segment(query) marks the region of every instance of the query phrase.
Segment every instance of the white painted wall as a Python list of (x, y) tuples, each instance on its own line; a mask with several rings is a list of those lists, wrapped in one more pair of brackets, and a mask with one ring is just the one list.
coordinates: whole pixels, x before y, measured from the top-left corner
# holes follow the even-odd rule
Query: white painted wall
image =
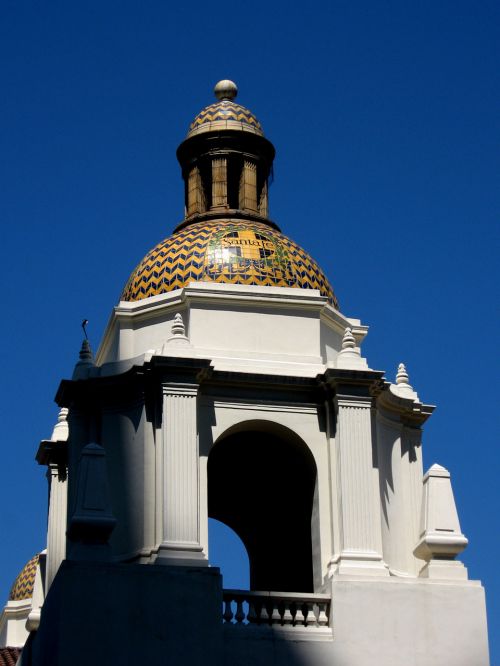
[(346, 326), (352, 326), (359, 343), (368, 331), (356, 320), (349, 320), (332, 308), (316, 290), (217, 284), (199, 282), (179, 290), (133, 303), (122, 302), (114, 309), (97, 355), (97, 364), (102, 364), (136, 357), (150, 350), (159, 350), (170, 336), (174, 313), (181, 312), (195, 356), (211, 358), (216, 369), (251, 369), (256, 372), (265, 372), (314, 376), (323, 370), (325, 362), (334, 362)]

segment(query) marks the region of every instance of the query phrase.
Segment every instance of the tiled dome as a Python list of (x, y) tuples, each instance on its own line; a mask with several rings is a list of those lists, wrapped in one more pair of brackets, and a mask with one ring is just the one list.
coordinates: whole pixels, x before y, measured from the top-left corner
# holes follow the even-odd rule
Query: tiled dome
[(232, 81), (226, 80), (222, 80), (215, 86), (214, 91), (218, 101), (206, 107), (198, 113), (190, 125), (187, 136), (188, 138), (197, 134), (214, 131), (229, 129), (250, 132), (263, 136), (263, 132), (261, 124), (252, 112), (245, 107), (238, 104), (233, 101), (237, 94), (237, 86)]
[(160, 243), (150, 251), (133, 272), (120, 298), (126, 301), (136, 301), (184, 287), (195, 280), (221, 283), (313, 289), (317, 289), (337, 308), (338, 304), (329, 282), (315, 261), (299, 245), (265, 223), (235, 219), (200, 222), (188, 225)]
[(253, 113), (245, 107), (228, 100), (223, 100), (205, 107), (194, 119), (190, 125), (188, 137), (204, 132), (214, 131), (222, 129), (233, 129), (251, 132), (263, 136), (263, 131), (260, 123)]
[(11, 589), (9, 596), (9, 600), (14, 601), (18, 601), (32, 598), (36, 572), (39, 562), (39, 554), (37, 554), (27, 562), (15, 580)]

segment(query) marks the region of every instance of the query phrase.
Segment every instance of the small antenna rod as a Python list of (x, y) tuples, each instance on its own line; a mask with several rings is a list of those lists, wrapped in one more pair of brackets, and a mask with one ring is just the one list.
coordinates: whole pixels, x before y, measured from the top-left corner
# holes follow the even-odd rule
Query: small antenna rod
[(88, 325), (89, 321), (86, 319), (84, 319), (81, 325), (86, 339), (88, 340), (88, 337), (86, 327)]

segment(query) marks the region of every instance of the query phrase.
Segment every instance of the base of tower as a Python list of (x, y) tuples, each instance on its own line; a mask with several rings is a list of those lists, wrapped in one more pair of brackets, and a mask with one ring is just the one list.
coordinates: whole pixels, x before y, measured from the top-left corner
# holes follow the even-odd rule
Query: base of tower
[(87, 563), (63, 561), (44, 603), (39, 630), (32, 637), (23, 656), (22, 666), (87, 666), (91, 664), (147, 664), (151, 666), (186, 664), (220, 664), (223, 660), (223, 640), (221, 615), (222, 601), (222, 579), (218, 568), (173, 567), (167, 566), (101, 563)]

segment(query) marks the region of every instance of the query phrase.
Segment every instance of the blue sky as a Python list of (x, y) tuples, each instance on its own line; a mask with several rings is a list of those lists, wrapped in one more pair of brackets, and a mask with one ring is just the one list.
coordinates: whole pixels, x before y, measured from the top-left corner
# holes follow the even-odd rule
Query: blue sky
[(424, 467), (437, 462), (450, 469), (462, 527), (471, 544), (462, 556), (472, 576), (486, 584), (493, 664), (500, 664), (500, 640), (491, 629), (499, 624), (498, 415), (496, 328), (498, 324), (498, 216), (496, 92), (498, 5), (493, 2), (380, 2), (238, 3), (94, 2), (28, 2), (4, 0), (0, 9), (1, 102), (0, 199), (3, 318), (0, 349), (2, 368), (3, 477), (0, 486), (3, 537), (0, 558), (0, 596), (4, 599), (20, 566), (44, 545), (46, 488), (43, 470), (33, 460), (40, 439), (49, 437), (58, 412), (53, 400), (60, 379), (71, 374), (81, 340), (80, 320), (88, 317), (91, 342), (96, 348), (108, 317), (131, 270), (151, 247), (170, 233), (183, 214), (182, 181), (174, 153), (195, 113), (211, 101), (214, 82), (228, 76), (240, 85), (239, 101), (254, 110), (277, 149), (269, 212), (284, 231), (311, 253), (329, 276), (346, 316), (360, 317), (371, 329), (362, 351), (373, 368), (384, 369), (393, 380), (398, 362), (404, 361), (422, 401), (438, 405), (424, 432)]

